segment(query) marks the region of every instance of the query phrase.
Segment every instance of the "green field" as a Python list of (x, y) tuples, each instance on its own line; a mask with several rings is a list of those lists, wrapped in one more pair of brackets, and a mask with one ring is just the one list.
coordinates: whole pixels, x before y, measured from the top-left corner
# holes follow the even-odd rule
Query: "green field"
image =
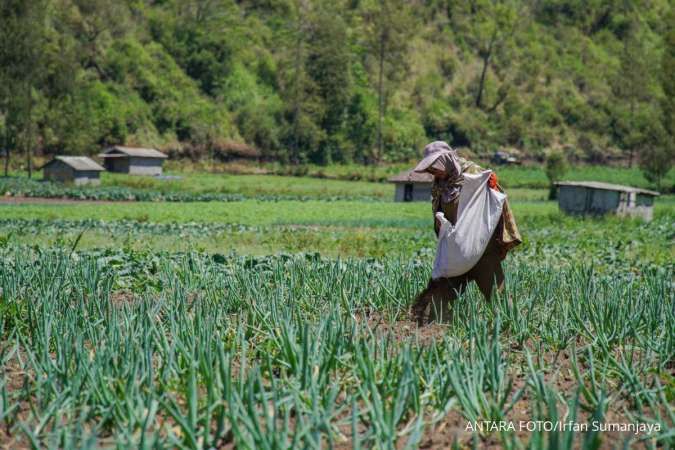
[[(173, 164), (174, 170), (167, 173), (177, 176), (182, 176), (181, 180), (162, 181), (147, 177), (141, 177), (107, 173), (103, 173), (103, 186), (121, 186), (171, 191), (179, 190), (198, 193), (209, 192), (235, 193), (249, 196), (274, 193), (279, 194), (293, 194), (310, 196), (353, 195), (384, 197), (391, 195), (391, 186), (384, 182), (388, 177), (401, 171), (413, 167), (415, 163), (379, 168), (372, 168), (361, 166), (307, 166), (306, 176), (232, 175), (225, 173), (215, 173), (193, 172), (177, 163)], [(626, 168), (599, 166), (575, 166), (563, 178), (572, 181), (599, 181), (655, 189), (653, 185), (646, 180), (638, 168)], [(547, 189), (549, 183), (542, 167), (505, 167), (483, 164), (484, 167), (493, 169), (498, 175), (501, 184), (507, 188)], [(675, 171), (671, 170), (662, 183), (665, 190), (672, 191), (675, 187)], [(345, 181), (351, 178), (371, 181)], [(255, 165), (248, 170), (260, 170)], [(272, 167), (267, 170), (274, 172), (276, 168)]]
[[(316, 178), (334, 172), (337, 178), (351, 166), (328, 166), (323, 168), (327, 173), (318, 174), (317, 170), (308, 170), (308, 176), (292, 176), (195, 172), (192, 163), (179, 166), (173, 163), (174, 170), (168, 171), (168, 179), (107, 173), (101, 174), (101, 187), (76, 187), (57, 183), (39, 182), (41, 176), (38, 172), (32, 181), (15, 172), (11, 178), (0, 178), (0, 191), (6, 195), (37, 197), (105, 200), (170, 201), (174, 202), (209, 201), (239, 201), (245, 199), (272, 200), (364, 200), (393, 201), (394, 185), (383, 181), (347, 181), (343, 179)], [(548, 196), (548, 182), (543, 169), (536, 167), (496, 167), (500, 181), (513, 201), (526, 201), (545, 200)], [(638, 169), (611, 168), (594, 166), (579, 166), (572, 169), (564, 178), (568, 180), (595, 180), (654, 189), (644, 178)], [(371, 179), (386, 180), (389, 172), (396, 173), (401, 166), (376, 168), (380, 175)], [(662, 188), (664, 192), (672, 192), (675, 185), (675, 170), (664, 181)], [(368, 179), (369, 168), (354, 166), (353, 178)], [(256, 166), (245, 166), (241, 171), (261, 169)], [(216, 168), (224, 170), (231, 167), (225, 166)]]
[(152, 177), (142, 177), (108, 173), (102, 174), (102, 186), (119, 186), (168, 192), (209, 193), (237, 194), (253, 197), (263, 195), (285, 195), (306, 196), (316, 198), (336, 196), (370, 197), (381, 198), (392, 196), (393, 188), (391, 184), (360, 181), (326, 180), (308, 177), (279, 176), (269, 175), (240, 175), (201, 173), (169, 172), (169, 175), (180, 176), (181, 180), (159, 180)]
[[(429, 276), (435, 248), (429, 204), (366, 200), (246, 200), (222, 202), (87, 202), (0, 204), (0, 423), (0, 442), (6, 448), (414, 448), (487, 447), (513, 449), (624, 448), (667, 448), (674, 445), (673, 377), (675, 301), (672, 290), (675, 255), (675, 202), (672, 195), (658, 198), (653, 222), (610, 217), (586, 219), (561, 215), (555, 202), (541, 200), (544, 189), (512, 189), (512, 207), (525, 241), (505, 260), (506, 290), (487, 304), (472, 285), (454, 305), (452, 321), (420, 328), (408, 316), (409, 306)], [(519, 424), (528, 420), (641, 425), (640, 431), (502, 430), (467, 431), (467, 424), (488, 420)], [(278, 177), (254, 177), (273, 199)], [(256, 187), (240, 176), (230, 178), (242, 191)], [(217, 180), (217, 175), (195, 175), (194, 184), (201, 178)], [(355, 183), (357, 189), (378, 183)]]
[[(0, 207), (0, 450), (672, 450), (675, 440), (675, 0), (347, 0), (0, 0)], [(396, 185), (387, 180), (416, 166), (424, 154), (449, 170), (453, 153), (495, 173), (508, 198), (523, 241), (504, 256), (501, 230), (485, 230), (486, 213), (462, 207), (455, 241), (475, 234), (438, 263), (481, 258), (477, 264), (454, 280), (430, 280), (439, 247), (430, 202), (395, 203)], [(596, 181), (657, 191), (652, 216), (646, 196), (623, 195), (651, 220), (615, 216), (569, 216), (559, 212), (554, 181)], [(162, 177), (110, 173), (84, 159), (58, 159), (59, 155), (148, 167), (162, 161)], [(44, 181), (43, 166), (70, 178), (68, 182)], [(590, 210), (614, 196), (584, 198)], [(95, 184), (80, 186), (82, 171), (97, 177)], [(484, 284), (494, 273), (498, 290), (488, 293)], [(447, 306), (438, 294), (454, 298)]]
[[(254, 164), (237, 162), (227, 163), (190, 162), (176, 160), (166, 162), (170, 173), (198, 175), (205, 172), (220, 173), (255, 174), (262, 172), (279, 175), (299, 175), (307, 177), (336, 180), (349, 180), (383, 182), (393, 175), (413, 167), (418, 161), (410, 161), (406, 163), (366, 166), (355, 164), (311, 165), (291, 166), (274, 163)], [(563, 178), (567, 180), (578, 181), (601, 181), (647, 188), (656, 188), (644, 176), (639, 168), (613, 167), (597, 165), (573, 165)], [(480, 166), (495, 170), (505, 187), (514, 188), (520, 187), (524, 188), (545, 189), (549, 184), (542, 166), (531, 165), (521, 166), (495, 166), (486, 161), (476, 161)], [(671, 170), (666, 176), (662, 183), (664, 190), (672, 192), (675, 187), (675, 170)]]
[[(604, 261), (609, 270), (597, 271), (589, 247), (573, 255), (566, 254), (570, 242), (549, 237), (536, 249), (507, 263), (507, 290), (488, 305), (473, 287), (455, 304), (452, 322), (419, 329), (407, 319), (406, 309), (429, 275), (430, 256), (373, 260), (326, 259), (314, 254), (244, 257), (188, 253), (141, 253), (130, 250), (74, 251), (66, 247), (29, 247), (11, 243), (0, 249), (0, 329), (3, 334), (0, 414), (9, 434), (2, 440), (11, 448), (22, 446), (65, 448), (299, 448), (374, 448), (474, 446), (550, 448), (634, 446), (667, 447), (673, 444), (673, 327), (672, 262), (653, 266), (626, 266), (620, 257)], [(570, 431), (467, 431), (467, 424), (483, 421), (561, 420), (583, 423), (639, 424), (650, 429), (577, 433)], [(541, 253), (552, 253), (553, 259), (540, 258)]]
[[(407, 203), (342, 201), (336, 202), (310, 201), (268, 201), (246, 200), (238, 202), (191, 202), (187, 203), (171, 202), (151, 202), (99, 203), (91, 202), (60, 204), (0, 204), (0, 210), (4, 218), (47, 219), (71, 219), (78, 220), (92, 218), (104, 220), (120, 220), (125, 219), (154, 222), (180, 222), (193, 221), (235, 223), (249, 225), (294, 224), (334, 224), (365, 225), (378, 224), (410, 226), (428, 222), (432, 219), (430, 205), (424, 202)], [(523, 214), (542, 215), (557, 211), (557, 205), (552, 202), (522, 202), (513, 204), (517, 213)]]

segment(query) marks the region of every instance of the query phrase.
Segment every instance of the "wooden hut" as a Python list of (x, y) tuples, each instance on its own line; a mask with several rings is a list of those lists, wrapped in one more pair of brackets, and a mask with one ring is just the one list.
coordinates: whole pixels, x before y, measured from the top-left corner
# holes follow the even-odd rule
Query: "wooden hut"
[(162, 165), (167, 156), (155, 149), (118, 146), (114, 146), (109, 148), (104, 152), (99, 155), (104, 161), (104, 165), (105, 169), (111, 172), (126, 173), (134, 175), (145, 175), (154, 176), (162, 174)]
[(601, 215), (612, 213), (621, 216), (632, 216), (641, 217), (646, 220), (651, 220), (653, 216), (653, 207), (654, 199), (660, 193), (652, 191), (633, 187), (592, 181), (584, 181), (580, 182), (555, 182), (558, 190), (557, 195), (560, 209), (568, 214), (583, 215)]
[(400, 202), (421, 201), (429, 201), (431, 197), (431, 188), (433, 180), (433, 176), (428, 173), (418, 173), (411, 170), (406, 170), (390, 178), (389, 181), (395, 184), (395, 190), (394, 201)]
[(78, 156), (56, 156), (40, 168), (43, 170), (43, 178), (50, 181), (65, 182), (81, 185), (87, 184), (96, 185), (100, 184), (100, 172), (105, 169), (88, 157)]

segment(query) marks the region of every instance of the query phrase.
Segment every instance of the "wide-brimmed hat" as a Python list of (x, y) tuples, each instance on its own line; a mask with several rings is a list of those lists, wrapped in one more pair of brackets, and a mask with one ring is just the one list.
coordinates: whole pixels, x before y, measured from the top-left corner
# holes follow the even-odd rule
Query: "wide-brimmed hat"
[(452, 149), (446, 142), (442, 141), (434, 141), (427, 145), (424, 149), (424, 154), (423, 158), (412, 171), (417, 172), (425, 172), (434, 162), (441, 155), (446, 153), (450, 153)]

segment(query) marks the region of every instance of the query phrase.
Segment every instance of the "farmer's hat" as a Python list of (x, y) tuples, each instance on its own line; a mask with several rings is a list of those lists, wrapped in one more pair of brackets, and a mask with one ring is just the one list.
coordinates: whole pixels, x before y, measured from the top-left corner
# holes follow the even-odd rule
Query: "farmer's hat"
[(425, 146), (424, 151), (424, 157), (417, 165), (413, 170), (416, 172), (425, 172), (435, 161), (438, 157), (444, 154), (452, 152), (452, 148), (444, 141), (434, 141)]

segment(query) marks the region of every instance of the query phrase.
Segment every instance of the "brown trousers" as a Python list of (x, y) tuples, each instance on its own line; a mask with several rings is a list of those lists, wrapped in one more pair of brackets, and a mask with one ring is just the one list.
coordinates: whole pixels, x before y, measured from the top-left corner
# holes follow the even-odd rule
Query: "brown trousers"
[[(502, 255), (498, 240), (499, 231), (502, 224), (499, 223), (484, 253), (476, 265), (467, 273), (456, 277), (435, 279), (430, 279), (426, 287), (417, 297), (413, 306), (412, 311), (419, 325), (425, 323), (428, 315), (430, 320), (439, 321), (448, 321), (451, 313), (451, 303), (464, 292), (469, 282), (475, 281), (479, 289), (488, 302), (491, 298), (495, 285), (498, 290), (503, 289), (504, 277), (501, 265)], [(454, 224), (456, 222), (458, 199), (442, 206), (447, 219)], [(439, 231), (438, 224), (435, 225), (437, 235)]]

